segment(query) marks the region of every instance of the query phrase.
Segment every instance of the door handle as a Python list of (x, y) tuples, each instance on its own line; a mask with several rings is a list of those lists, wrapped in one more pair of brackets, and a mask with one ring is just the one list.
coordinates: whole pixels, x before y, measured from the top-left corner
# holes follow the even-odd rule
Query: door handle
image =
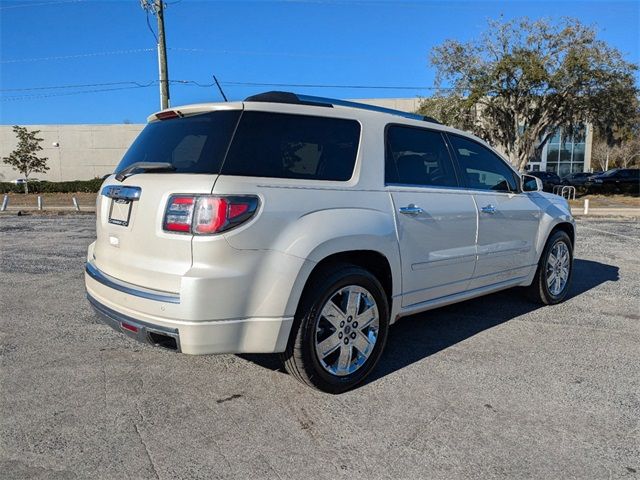
[(406, 215), (416, 215), (422, 213), (423, 213), (423, 209), (420, 207), (414, 204), (409, 204), (408, 206), (402, 207), (399, 208), (399, 212)]
[(493, 214), (496, 212), (496, 208), (494, 205), (490, 204), (481, 208), (481, 211), (484, 213)]

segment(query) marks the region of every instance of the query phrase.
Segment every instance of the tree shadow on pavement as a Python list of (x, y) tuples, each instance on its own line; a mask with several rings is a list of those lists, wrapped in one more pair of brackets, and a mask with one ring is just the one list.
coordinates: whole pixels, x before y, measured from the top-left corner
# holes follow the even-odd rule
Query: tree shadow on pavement
[[(520, 289), (515, 288), (406, 317), (400, 320), (391, 327), (384, 353), (378, 365), (365, 382), (370, 383), (484, 331), (542, 307), (527, 300)], [(606, 282), (619, 280), (618, 267), (588, 260), (575, 259), (571, 288), (568, 299), (576, 297)], [(250, 354), (238, 355), (244, 359), (271, 370), (285, 371), (276, 355)]]

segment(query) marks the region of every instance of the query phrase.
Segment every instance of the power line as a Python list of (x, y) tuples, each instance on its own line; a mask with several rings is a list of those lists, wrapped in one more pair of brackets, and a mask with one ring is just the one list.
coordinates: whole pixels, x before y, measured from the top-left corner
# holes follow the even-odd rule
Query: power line
[(216, 85), (215, 82), (203, 84), (193, 80), (170, 80), (170, 84), (171, 83), (186, 85), (190, 84), (198, 87), (207, 88), (211, 87), (215, 85)]
[[(18, 88), (0, 89), (0, 92), (21, 91), (49, 90), (56, 89), (78, 88), (91, 87), (113, 86), (116, 85), (131, 85), (135, 86), (144, 87), (148, 86), (149, 82), (145, 84), (135, 81), (122, 81), (118, 82), (95, 83), (91, 84), (82, 84), (62, 85), (48, 86), (32, 87)], [(152, 81), (152, 83), (156, 81)]]
[[(220, 50), (196, 48), (176, 47), (168, 47), (166, 49), (174, 52), (193, 53), (206, 53), (224, 55), (233, 55), (275, 57), (310, 58), (349, 60), (360, 59), (370, 57), (374, 57), (377, 59), (400, 59), (400, 56), (369, 54), (365, 53), (349, 55), (345, 55), (325, 53), (281, 52), (273, 52), (242, 50)], [(125, 49), (121, 50), (64, 55), (42, 57), (2, 60), (0, 64), (4, 64), (71, 59), (99, 56), (126, 54), (154, 51), (156, 50), (152, 48), (138, 48), (134, 49)], [(155, 40), (157, 41), (155, 31), (151, 30)]]
[(31, 7), (53, 5), (85, 2), (87, 0), (59, 0), (57, 1), (43, 2), (37, 3), (23, 2), (15, 5), (11, 5), (5, 6), (0, 7), (0, 10), (13, 9), (18, 8)]
[[(221, 81), (221, 85), (232, 87), (249, 86), (280, 87), (316, 88), (357, 89), (388, 90), (450, 90), (449, 88), (445, 88), (430, 86), (410, 86), (404, 85), (400, 86), (388, 85), (350, 85), (328, 84), (315, 84), (293, 83), (273, 83), (251, 82)], [(199, 87), (211, 87), (217, 85), (214, 83), (209, 83), (203, 84), (193, 80), (171, 80), (171, 83), (184, 84), (192, 84)]]
[(114, 51), (96, 52), (80, 54), (66, 55), (57, 56), (39, 57), (19, 59), (1, 60), (0, 64), (20, 63), (51, 60), (62, 60), (78, 58), (101, 56), (123, 54), (128, 54), (146, 52), (151, 52), (157, 50), (154, 48), (139, 48), (135, 49), (115, 50)]
[[(158, 84), (159, 80), (152, 80), (146, 83), (135, 81), (126, 81), (84, 84), (77, 84), (31, 87), (7, 89), (0, 89), (0, 92), (13, 92), (70, 89), (75, 88), (90, 88), (92, 89), (66, 92), (48, 92), (37, 94), (32, 94), (0, 96), (0, 101), (9, 101), (27, 99), (66, 96), (112, 91), (143, 88)], [(226, 81), (219, 84), (230, 87), (252, 86), (275, 87), (315, 88), (354, 89), (387, 90), (451, 90), (451, 89), (428, 86), (384, 85), (350, 85), (326, 84), (279, 83), (244, 82)], [(215, 82), (209, 83), (203, 83), (193, 80), (176, 79), (168, 81), (173, 85), (194, 86), (201, 88), (210, 88), (216, 85)], [(96, 87), (109, 87), (123, 85), (115, 88), (93, 88)]]
[(148, 27), (148, 28), (152, 35), (157, 45), (158, 41), (158, 38), (156, 34), (151, 25), (149, 17), (149, 9), (145, 8), (146, 18), (146, 23)]
[(348, 85), (326, 84), (311, 84), (289, 83), (272, 83), (250, 82), (236, 82), (229, 81), (220, 83), (226, 86), (254, 86), (277, 87), (323, 88), (363, 89), (390, 90), (439, 90), (439, 87), (419, 86), (410, 86), (372, 85)]
[(343, 55), (314, 53), (292, 52), (267, 52), (263, 51), (241, 50), (211, 49), (180, 47), (171, 47), (170, 50), (174, 51), (190, 53), (205, 53), (229, 55), (265, 56), (281, 56), (290, 57), (313, 58), (332, 58), (349, 59), (360, 58), (363, 56), (351, 55)]
[(32, 99), (65, 96), (84, 94), (122, 90), (144, 88), (154, 85), (155, 81), (145, 85), (140, 85), (123, 87), (96, 89), (72, 92), (50, 93), (36, 94), (13, 96), (8, 96), (0, 97), (0, 101), (11, 101)]

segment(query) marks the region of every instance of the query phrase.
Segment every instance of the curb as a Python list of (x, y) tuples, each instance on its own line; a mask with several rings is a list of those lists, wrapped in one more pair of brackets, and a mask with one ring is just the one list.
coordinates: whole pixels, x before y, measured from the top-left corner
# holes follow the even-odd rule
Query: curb
[(95, 208), (90, 208), (82, 209), (78, 211), (71, 207), (51, 208), (40, 210), (33, 207), (14, 207), (0, 212), (0, 217), (5, 216), (20, 216), (24, 215), (33, 216), (69, 215), (95, 215)]
[(578, 208), (572, 209), (572, 215), (575, 217), (580, 217), (584, 218), (588, 217), (605, 216), (634, 217), (640, 217), (640, 208), (627, 207), (629, 208), (589, 208), (587, 215), (582, 208)]

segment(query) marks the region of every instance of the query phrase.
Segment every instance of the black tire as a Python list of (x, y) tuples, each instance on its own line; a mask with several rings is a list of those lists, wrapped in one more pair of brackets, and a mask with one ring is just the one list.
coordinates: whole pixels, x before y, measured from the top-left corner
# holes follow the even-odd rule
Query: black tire
[[(539, 304), (550, 305), (556, 304), (562, 302), (566, 297), (570, 289), (573, 272), (573, 246), (571, 240), (566, 232), (558, 230), (553, 233), (548, 239), (538, 264), (536, 273), (532, 283), (526, 290), (528, 298), (532, 301)], [(550, 254), (555, 245), (560, 242), (564, 243), (568, 249), (569, 259), (569, 271), (566, 283), (559, 293), (553, 294), (550, 290), (547, 282), (546, 273), (547, 262)]]
[[(343, 263), (331, 265), (314, 274), (304, 291), (297, 311), (286, 351), (280, 355), (286, 369), (290, 374), (303, 383), (311, 387), (328, 393), (337, 394), (353, 388), (362, 382), (374, 368), (382, 353), (386, 342), (389, 326), (389, 307), (386, 293), (378, 280), (372, 273), (358, 266)], [(323, 307), (340, 289), (354, 285), (365, 289), (372, 295), (378, 309), (379, 323), (377, 338), (373, 349), (364, 363), (352, 373), (341, 376), (330, 373), (321, 364), (315, 349), (316, 335), (316, 323)]]

